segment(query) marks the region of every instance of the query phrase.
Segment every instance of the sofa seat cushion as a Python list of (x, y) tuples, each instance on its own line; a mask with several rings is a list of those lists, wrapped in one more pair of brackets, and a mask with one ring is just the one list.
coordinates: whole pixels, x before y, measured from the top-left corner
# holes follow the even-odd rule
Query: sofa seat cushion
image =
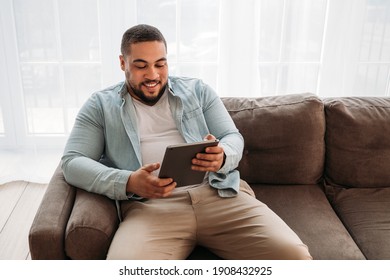
[(343, 187), (373, 187), (373, 188), (390, 186), (390, 98), (360, 97), (345, 97), (343, 98), (330, 98), (325, 100), (326, 126), (326, 157), (325, 176), (328, 182)]
[(266, 204), (288, 224), (308, 247), (314, 259), (349, 259), (364, 259), (364, 257), (350, 235), (336, 215), (325, 195), (322, 188), (318, 185), (251, 185), (258, 199)]
[(342, 221), (367, 259), (390, 259), (390, 187), (386, 188), (342, 188), (327, 186), (328, 192), (332, 205)]
[(277, 184), (317, 184), (322, 177), (325, 153), (325, 145), (324, 141), (325, 125), (323, 102), (316, 96), (312, 94), (293, 94), (281, 96), (272, 96), (256, 98), (222, 98), (224, 104), (245, 140), (245, 144), (243, 156), (238, 168), (241, 174), (241, 178), (250, 183)]
[(67, 225), (65, 237), (65, 251), (68, 257), (72, 259), (83, 260), (105, 259), (111, 242), (119, 223), (115, 202), (104, 196), (87, 192), (81, 189), (77, 189), (76, 196), (72, 212)]

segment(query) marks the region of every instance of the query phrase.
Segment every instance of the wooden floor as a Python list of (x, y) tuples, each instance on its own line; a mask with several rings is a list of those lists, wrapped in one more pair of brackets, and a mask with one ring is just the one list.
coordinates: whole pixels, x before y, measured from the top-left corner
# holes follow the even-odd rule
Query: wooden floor
[(47, 186), (46, 184), (31, 183), (23, 181), (17, 181), (0, 185), (0, 260), (21, 260), (30, 259), (28, 240), (28, 233), (37, 210), (39, 206)]

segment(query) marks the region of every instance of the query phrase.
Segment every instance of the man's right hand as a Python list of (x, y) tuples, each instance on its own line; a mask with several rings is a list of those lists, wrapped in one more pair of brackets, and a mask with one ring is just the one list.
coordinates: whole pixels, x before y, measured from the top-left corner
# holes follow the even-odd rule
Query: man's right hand
[(161, 198), (170, 196), (173, 190), (176, 186), (176, 182), (174, 182), (172, 178), (166, 178), (162, 179), (155, 176), (152, 172), (160, 168), (160, 163), (154, 163), (152, 164), (148, 164), (133, 172), (129, 178), (126, 188), (127, 192), (133, 193), (141, 197), (148, 198)]

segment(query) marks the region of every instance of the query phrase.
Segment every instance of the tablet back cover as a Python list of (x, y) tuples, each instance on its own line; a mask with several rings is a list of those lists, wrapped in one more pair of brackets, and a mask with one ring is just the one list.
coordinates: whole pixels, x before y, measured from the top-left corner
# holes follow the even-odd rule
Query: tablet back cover
[(204, 152), (205, 148), (211, 146), (216, 146), (218, 143), (218, 141), (210, 140), (212, 141), (207, 141), (195, 143), (189, 143), (177, 145), (168, 146), (166, 150), (161, 168), (159, 174), (159, 178), (173, 178), (176, 183), (177, 183), (177, 187), (198, 184), (202, 183), (205, 176), (207, 172), (195, 171), (191, 169), (192, 159), (197, 155), (195, 154)]

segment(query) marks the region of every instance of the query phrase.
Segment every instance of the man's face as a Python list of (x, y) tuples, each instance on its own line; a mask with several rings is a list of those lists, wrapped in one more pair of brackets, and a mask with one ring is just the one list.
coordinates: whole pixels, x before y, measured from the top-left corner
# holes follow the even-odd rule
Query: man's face
[(168, 67), (164, 42), (154, 41), (149, 42), (142, 42), (131, 45), (128, 54), (124, 55), (120, 55), (120, 62), (121, 68), (125, 73), (127, 88), (132, 97), (148, 105), (154, 105), (164, 93), (168, 78)]

